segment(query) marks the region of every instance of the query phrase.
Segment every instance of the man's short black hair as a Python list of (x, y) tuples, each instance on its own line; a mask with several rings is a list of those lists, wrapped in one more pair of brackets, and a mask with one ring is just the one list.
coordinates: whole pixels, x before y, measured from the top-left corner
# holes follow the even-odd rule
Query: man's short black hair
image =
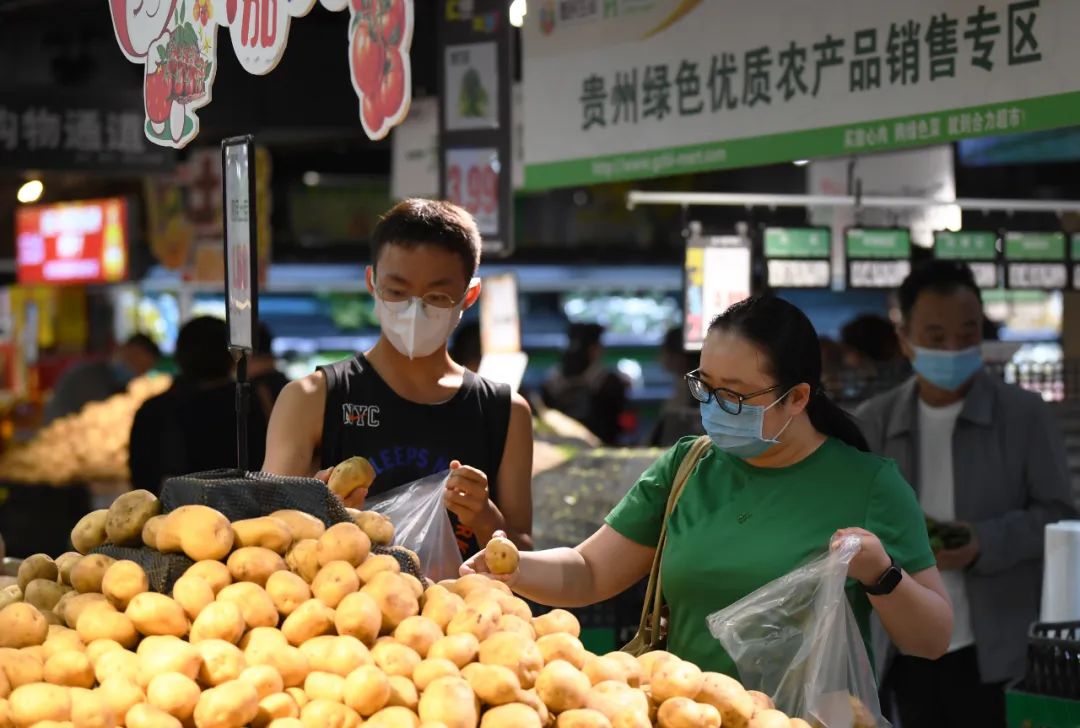
[(914, 269), (901, 285), (898, 295), (901, 313), (905, 321), (909, 319), (919, 295), (928, 289), (943, 295), (966, 289), (972, 292), (981, 299), (981, 294), (970, 267), (962, 262), (947, 260), (932, 260), (923, 263)]
[(155, 360), (160, 359), (161, 355), (160, 347), (146, 334), (138, 333), (130, 337), (125, 341), (124, 346), (137, 348), (141, 349), (148, 354)]
[(448, 202), (415, 198), (405, 200), (395, 206), (382, 217), (372, 233), (371, 242), (371, 258), (373, 266), (377, 266), (380, 255), (384, 247), (391, 244), (411, 248), (427, 245), (438, 247), (456, 255), (461, 259), (467, 281), (474, 276), (479, 266), (481, 253), (481, 236), (473, 218), (467, 211)]
[(865, 314), (857, 317), (843, 326), (841, 330), (841, 342), (847, 347), (863, 355), (874, 362), (889, 362), (901, 355), (900, 343), (894, 325), (886, 318), (872, 314)]
[(227, 349), (227, 328), (224, 320), (207, 316), (193, 318), (181, 328), (177, 339), (175, 357), (182, 376), (196, 382), (224, 379), (232, 373), (233, 360)]

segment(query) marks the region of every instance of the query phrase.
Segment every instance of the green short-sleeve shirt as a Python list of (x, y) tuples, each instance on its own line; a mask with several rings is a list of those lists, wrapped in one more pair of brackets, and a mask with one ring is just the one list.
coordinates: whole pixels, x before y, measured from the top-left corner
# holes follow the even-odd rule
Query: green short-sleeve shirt
[[(708, 670), (736, 675), (734, 664), (708, 630), (706, 616), (735, 602), (824, 552), (837, 528), (862, 527), (876, 535), (896, 562), (911, 574), (936, 565), (928, 540), (924, 517), (914, 493), (892, 461), (862, 452), (831, 437), (809, 457), (791, 467), (775, 469), (756, 468), (715, 448), (708, 450), (689, 480), (671, 516), (662, 565), (662, 586), (669, 609), (668, 650)], [(653, 464), (605, 520), (609, 526), (633, 542), (655, 547), (672, 481), (694, 438), (685, 438)], [(849, 581), (847, 593), (865, 641), (869, 644), (870, 603), (858, 585)]]

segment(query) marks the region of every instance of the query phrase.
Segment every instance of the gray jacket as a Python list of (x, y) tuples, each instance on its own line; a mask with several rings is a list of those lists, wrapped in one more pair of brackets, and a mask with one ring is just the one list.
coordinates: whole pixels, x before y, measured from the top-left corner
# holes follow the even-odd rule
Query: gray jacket
[[(965, 575), (982, 681), (999, 682), (1024, 676), (1028, 627), (1039, 618), (1044, 546), (1044, 526), (1052, 522), (1077, 517), (1059, 422), (1040, 397), (985, 374), (978, 375), (959, 416), (953, 438), (956, 519), (972, 523), (981, 545), (981, 556)], [(873, 452), (895, 460), (909, 483), (919, 491), (917, 384), (912, 380), (863, 404), (856, 416)]]

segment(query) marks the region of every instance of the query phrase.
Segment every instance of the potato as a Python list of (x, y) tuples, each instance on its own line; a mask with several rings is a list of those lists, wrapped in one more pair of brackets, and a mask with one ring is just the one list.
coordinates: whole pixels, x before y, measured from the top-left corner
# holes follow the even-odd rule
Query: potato
[(310, 701), (303, 689), (300, 687), (295, 687), (293, 688), (287, 688), (285, 692), (291, 697), (297, 705), (300, 710)]
[(342, 500), (346, 500), (356, 489), (368, 490), (376, 478), (376, 473), (369, 461), (362, 457), (354, 456), (344, 461), (333, 468), (328, 481), (328, 488)]
[(30, 646), (43, 644), (47, 636), (49, 626), (46, 620), (34, 606), (24, 603), (15, 603), (9, 605), (0, 611), (0, 648), (22, 648)]
[(427, 685), (439, 678), (459, 676), (459, 671), (457, 665), (446, 658), (427, 658), (420, 663), (413, 672), (413, 682), (421, 692), (426, 689)]
[(89, 688), (93, 686), (95, 681), (95, 670), (88, 657), (82, 652), (69, 651), (55, 654), (45, 662), (43, 672), (44, 680), (48, 683), (61, 686)]
[(127, 560), (121, 560), (113, 563), (105, 572), (102, 582), (102, 592), (117, 609), (124, 610), (135, 596), (147, 592), (149, 588), (149, 581), (147, 575), (141, 566), (135, 562)]
[(783, 712), (771, 708), (758, 710), (748, 724), (748, 728), (790, 728), (790, 720)]
[(303, 540), (318, 540), (326, 530), (325, 524), (318, 518), (302, 511), (296, 510), (280, 510), (270, 514), (270, 517), (283, 521), (289, 529), (295, 542)]
[(607, 717), (599, 711), (586, 709), (571, 710), (559, 715), (557, 723), (557, 728), (611, 728), (611, 724)]
[[(609, 681), (600, 683), (592, 688), (586, 698), (585, 708), (598, 710), (606, 715), (613, 725), (635, 726), (643, 721), (645, 726), (649, 726), (650, 703), (644, 692), (630, 687), (620, 682)], [(625, 714), (629, 712), (634, 715), (628, 718)]]
[(142, 665), (136, 653), (122, 648), (108, 652), (103, 655), (93, 664), (96, 678), (99, 683), (103, 683), (108, 677), (120, 676), (137, 683)]
[(394, 557), (388, 554), (374, 554), (367, 557), (360, 566), (357, 567), (356, 572), (361, 584), (367, 584), (378, 572), (388, 571), (399, 575), (401, 570), (400, 562)]
[(71, 569), (71, 582), (75, 590), (82, 594), (95, 593), (101, 593), (104, 574), (115, 560), (102, 554), (91, 554), (81, 558)]
[(238, 680), (234, 680), (202, 692), (194, 712), (194, 720), (197, 728), (234, 728), (250, 723), (257, 715), (259, 702), (256, 690), (251, 684)]
[(261, 517), (236, 521), (232, 523), (234, 534), (234, 548), (258, 547), (270, 550), (280, 555), (286, 554), (292, 544), (294, 538), (292, 532), (284, 521), (271, 517)]
[(134, 706), (145, 702), (145, 693), (134, 682), (122, 677), (115, 676), (106, 678), (97, 689), (95, 693), (100, 696), (105, 703), (117, 717), (118, 723), (123, 724), (125, 717)]
[[(789, 728), (812, 728), (810, 724), (804, 720), (799, 718), (789, 718)], [(876, 724), (870, 724), (875, 726)]]
[(775, 705), (770, 697), (762, 692), (750, 690), (747, 694), (755, 704), (755, 712), (775, 709)]
[(127, 728), (181, 728), (182, 724), (179, 720), (160, 709), (145, 703), (133, 706), (125, 717)]
[(300, 605), (312, 598), (312, 593), (308, 584), (299, 576), (289, 571), (275, 571), (268, 579), (265, 588), (279, 613), (286, 617), (293, 613)]
[(188, 568), (184, 575), (202, 579), (209, 585), (216, 596), (223, 589), (232, 583), (232, 578), (227, 566), (219, 561), (201, 561)]
[(449, 728), (476, 728), (480, 716), (476, 697), (468, 682), (461, 677), (447, 677), (438, 679), (431, 683), (420, 698), (418, 712), (421, 720), (426, 721), (441, 722)]
[(117, 724), (117, 717), (112, 709), (100, 694), (86, 689), (77, 695), (71, 694), (71, 721), (74, 728), (114, 728)]
[(50, 658), (54, 655), (61, 652), (75, 652), (86, 653), (86, 646), (75, 631), (66, 628), (62, 628), (54, 631), (50, 628), (50, 631), (43, 646), (44, 648), (44, 656), (46, 660)]
[(698, 702), (711, 705), (720, 712), (723, 726), (734, 728), (746, 728), (756, 709), (753, 699), (737, 680), (721, 673), (705, 672), (701, 689), (695, 698)]
[(569, 663), (579, 670), (583, 669), (588, 658), (589, 654), (580, 640), (567, 633), (554, 633), (539, 638), (536, 643), (546, 664), (556, 660), (563, 660)]
[(260, 627), (277, 627), (279, 619), (279, 615), (273, 601), (262, 587), (257, 584), (245, 582), (238, 582), (225, 587), (218, 593), (217, 602), (233, 602), (240, 610), (246, 624), (249, 629)]
[(335, 674), (323, 672), (313, 671), (308, 674), (304, 684), (304, 690), (310, 700), (326, 700), (334, 702), (342, 702), (345, 686), (345, 678)]
[(178, 508), (170, 513), (158, 536), (159, 549), (169, 552), (180, 550), (194, 561), (215, 560), (224, 560), (233, 548), (234, 536), (231, 525), (227, 518), (214, 509), (199, 505), (190, 505)]
[(70, 576), (72, 568), (77, 561), (83, 556), (76, 551), (71, 551), (63, 554), (56, 558), (55, 561), (59, 574), (59, 582), (67, 586), (71, 586)]
[(488, 568), (492, 574), (501, 575), (507, 575), (518, 571), (519, 553), (515, 544), (507, 538), (501, 537), (493, 537), (488, 541), (484, 551), (484, 558)]
[(333, 610), (317, 599), (310, 599), (302, 604), (283, 621), (281, 631), (291, 645), (298, 646), (317, 636), (328, 634), (333, 631), (335, 615)]
[(4, 698), (0, 698), (0, 728), (15, 728), (14, 719), (12, 715), (9, 701)]
[(498, 622), (502, 615), (498, 605), (491, 600), (476, 606), (468, 606), (465, 610), (458, 612), (448, 625), (445, 634), (450, 635), (464, 633), (470, 633), (474, 635), (482, 642), (495, 633), (497, 629)]
[(33, 579), (26, 587), (24, 591), (24, 601), (44, 612), (53, 610), (62, 596), (71, 589), (56, 582), (44, 579)]
[(627, 668), (617, 660), (608, 656), (589, 656), (583, 668), (583, 672), (593, 685), (610, 680), (629, 683), (629, 677)]
[(461, 671), (461, 675), (469, 684), (479, 699), (487, 705), (496, 706), (515, 702), (521, 689), (520, 681), (515, 673), (508, 668), (498, 665), (484, 665), (477, 663), (469, 664)]
[(369, 720), (364, 723), (364, 728), (419, 728), (421, 723), (415, 712), (406, 708), (398, 706), (384, 708), (372, 716)]
[(297, 718), (278, 718), (267, 724), (267, 728), (304, 728), (304, 724)]
[(202, 660), (200, 652), (191, 644), (173, 636), (151, 636), (144, 639), (138, 646), (137, 654), (139, 658), (140, 670), (136, 683), (145, 690), (151, 680), (161, 674), (178, 673), (194, 680), (198, 677)]
[(358, 591), (361, 586), (354, 567), (346, 561), (334, 561), (323, 566), (311, 584), (311, 591), (315, 597), (331, 608), (337, 608), (341, 601), (347, 596)]
[(657, 717), (660, 728), (718, 728), (721, 724), (721, 716), (718, 710), (712, 705), (697, 703), (687, 697), (673, 697), (663, 702), (659, 708)]
[(143, 526), (141, 534), (141, 538), (144, 545), (152, 549), (159, 550), (159, 534), (161, 530), (165, 525), (167, 516), (158, 514), (149, 518)]
[(158, 635), (167, 635), (182, 637), (188, 634), (190, 624), (184, 609), (170, 597), (152, 592), (146, 592), (137, 595), (132, 599), (125, 612), (140, 633), (147, 636)]
[(661, 662), (669, 660), (677, 660), (678, 658), (668, 652), (661, 650), (654, 650), (638, 656), (636, 660), (641, 670), (641, 679), (642, 685), (649, 685), (654, 668)]
[(57, 565), (50, 557), (44, 554), (35, 554), (22, 561), (18, 569), (17, 585), (24, 594), (31, 581), (42, 579), (53, 582), (58, 582), (59, 572)]
[(301, 711), (301, 722), (305, 728), (358, 728), (361, 723), (360, 717), (353, 710), (338, 702), (323, 700), (311, 700)]
[(299, 649), (306, 659), (311, 670), (326, 672), (345, 677), (360, 667), (373, 664), (372, 657), (367, 648), (357, 639), (346, 636), (325, 635), (314, 638), (305, 642)]
[(181, 722), (186, 722), (192, 717), (202, 691), (193, 679), (178, 673), (166, 673), (155, 676), (149, 683), (146, 693), (148, 704), (169, 714)]
[(444, 631), (456, 615), (465, 608), (464, 600), (441, 585), (434, 585), (425, 590), (422, 615), (432, 621)]
[(345, 561), (351, 564), (354, 568), (360, 566), (369, 555), (371, 546), (371, 541), (359, 527), (351, 523), (339, 523), (329, 528), (317, 541), (316, 554), (320, 567), (334, 561)]
[(542, 724), (538, 715), (531, 707), (521, 703), (510, 703), (491, 709), (484, 714), (480, 724), (480, 728), (542, 728)]
[(419, 701), (419, 694), (414, 684), (409, 678), (397, 675), (388, 677), (391, 694), (386, 706), (390, 707), (397, 706), (406, 708), (414, 712), (417, 712)]
[(378, 606), (382, 615), (382, 630), (387, 632), (393, 630), (403, 621), (409, 617), (419, 615), (419, 602), (408, 585), (396, 574), (389, 572), (378, 572), (362, 588), (360, 593), (369, 595)]
[(384, 545), (389, 545), (393, 542), (395, 531), (393, 524), (388, 517), (373, 511), (360, 511), (354, 516), (354, 521), (369, 538), (373, 544)]
[(403, 676), (411, 679), (414, 671), (421, 661), (421, 657), (411, 648), (391, 640), (377, 644), (371, 649), (371, 657), (387, 676)]
[(281, 676), (275, 668), (269, 665), (263, 664), (250, 666), (243, 671), (238, 679), (255, 687), (260, 701), (269, 695), (282, 692), (285, 687)]
[(306, 583), (311, 583), (317, 575), (321, 567), (319, 563), (317, 552), (318, 540), (306, 539), (296, 542), (286, 555), (285, 560), (290, 570), (304, 579)]
[(190, 631), (190, 643), (196, 644), (206, 640), (222, 640), (236, 645), (244, 634), (246, 625), (241, 609), (236, 603), (229, 601), (217, 601), (205, 607), (192, 624)]
[(309, 662), (302, 652), (297, 648), (286, 644), (285, 646), (274, 649), (265, 660), (264, 663), (274, 667), (282, 677), (286, 689), (302, 685), (310, 671)]
[(580, 639), (580, 624), (577, 618), (571, 613), (562, 609), (554, 609), (547, 613), (533, 619), (533, 626), (538, 638), (557, 633), (566, 633)]
[(215, 601), (215, 595), (209, 583), (197, 577), (185, 575), (176, 580), (173, 586), (172, 597), (175, 602), (180, 605), (188, 619), (194, 621), (204, 609)]
[(364, 665), (357, 668), (346, 677), (343, 688), (343, 695), (344, 703), (364, 718), (368, 718), (384, 708), (389, 700), (391, 693), (390, 683), (386, 675), (374, 665)]
[(41, 682), (43, 678), (43, 662), (30, 655), (16, 649), (6, 648), (0, 650), (0, 669), (4, 674), (11, 690), (15, 689), (23, 685)]
[(97, 663), (104, 655), (114, 651), (125, 651), (125, 648), (115, 641), (107, 639), (100, 639), (87, 644), (86, 649), (86, 655), (90, 658), (92, 663), (96, 665)]
[(570, 662), (562, 660), (553, 660), (542, 669), (536, 680), (536, 693), (553, 714), (583, 708), (592, 685), (588, 678)]
[(90, 512), (79, 520), (71, 533), (71, 540), (73, 548), (81, 554), (88, 554), (91, 550), (104, 544), (107, 540), (106, 525), (108, 514), (107, 508)]
[(245, 634), (238, 646), (242, 649), (249, 664), (271, 664), (269, 659), (275, 650), (291, 646), (278, 629), (267, 627), (258, 627)]
[(149, 519), (161, 513), (161, 504), (157, 497), (145, 490), (133, 490), (119, 496), (108, 509), (105, 526), (107, 541), (118, 546), (141, 546), (143, 527)]
[(258, 713), (251, 723), (253, 728), (266, 728), (272, 721), (289, 718), (298, 719), (300, 715), (300, 708), (289, 694), (282, 691), (265, 697), (259, 703)]
[(194, 646), (200, 657), (199, 671), (197, 678), (199, 683), (205, 687), (216, 687), (224, 683), (238, 679), (240, 675), (246, 668), (247, 664), (244, 654), (236, 645), (224, 640), (216, 639), (207, 639), (198, 643)]
[(435, 643), (429, 651), (428, 658), (444, 658), (453, 663), (460, 669), (476, 659), (481, 645), (473, 634), (460, 634), (442, 638)]
[(394, 638), (400, 643), (412, 649), (422, 658), (426, 658), (431, 647), (436, 641), (444, 636), (442, 629), (432, 620), (422, 616), (413, 616), (402, 621), (394, 631)]
[(524, 689), (532, 688), (540, 671), (544, 666), (542, 654), (535, 643), (516, 633), (502, 632), (494, 635), (480, 644), (479, 653), (479, 662), (486, 664), (498, 664), (509, 668), (516, 673)]
[(655, 665), (651, 674), (650, 685), (653, 699), (661, 704), (673, 697), (685, 697), (693, 701), (701, 690), (703, 683), (703, 673), (697, 666), (685, 661), (675, 659), (664, 660)]
[(58, 721), (62, 722), (70, 720), (71, 704), (68, 688), (41, 683), (20, 686), (13, 691), (8, 699), (15, 724), (21, 727), (28, 727), (43, 721)]
[(17, 586), (17, 584), (12, 591), (4, 590), (0, 590), (0, 610), (1, 610), (11, 604), (17, 603), (22, 601), (22, 595)]
[(287, 570), (287, 566), (281, 556), (269, 549), (257, 547), (244, 547), (233, 552), (228, 558), (227, 565), (234, 582), (250, 582), (264, 587), (270, 575), (277, 571)]

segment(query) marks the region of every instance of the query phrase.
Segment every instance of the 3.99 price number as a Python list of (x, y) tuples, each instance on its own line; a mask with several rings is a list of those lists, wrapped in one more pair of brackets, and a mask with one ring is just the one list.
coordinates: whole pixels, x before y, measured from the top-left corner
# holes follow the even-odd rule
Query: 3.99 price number
[(462, 207), (474, 216), (482, 234), (495, 234), (498, 229), (499, 195), (499, 176), (496, 150), (480, 150), (464, 149), (449, 151), (447, 156), (446, 175), (446, 195), (448, 200)]

